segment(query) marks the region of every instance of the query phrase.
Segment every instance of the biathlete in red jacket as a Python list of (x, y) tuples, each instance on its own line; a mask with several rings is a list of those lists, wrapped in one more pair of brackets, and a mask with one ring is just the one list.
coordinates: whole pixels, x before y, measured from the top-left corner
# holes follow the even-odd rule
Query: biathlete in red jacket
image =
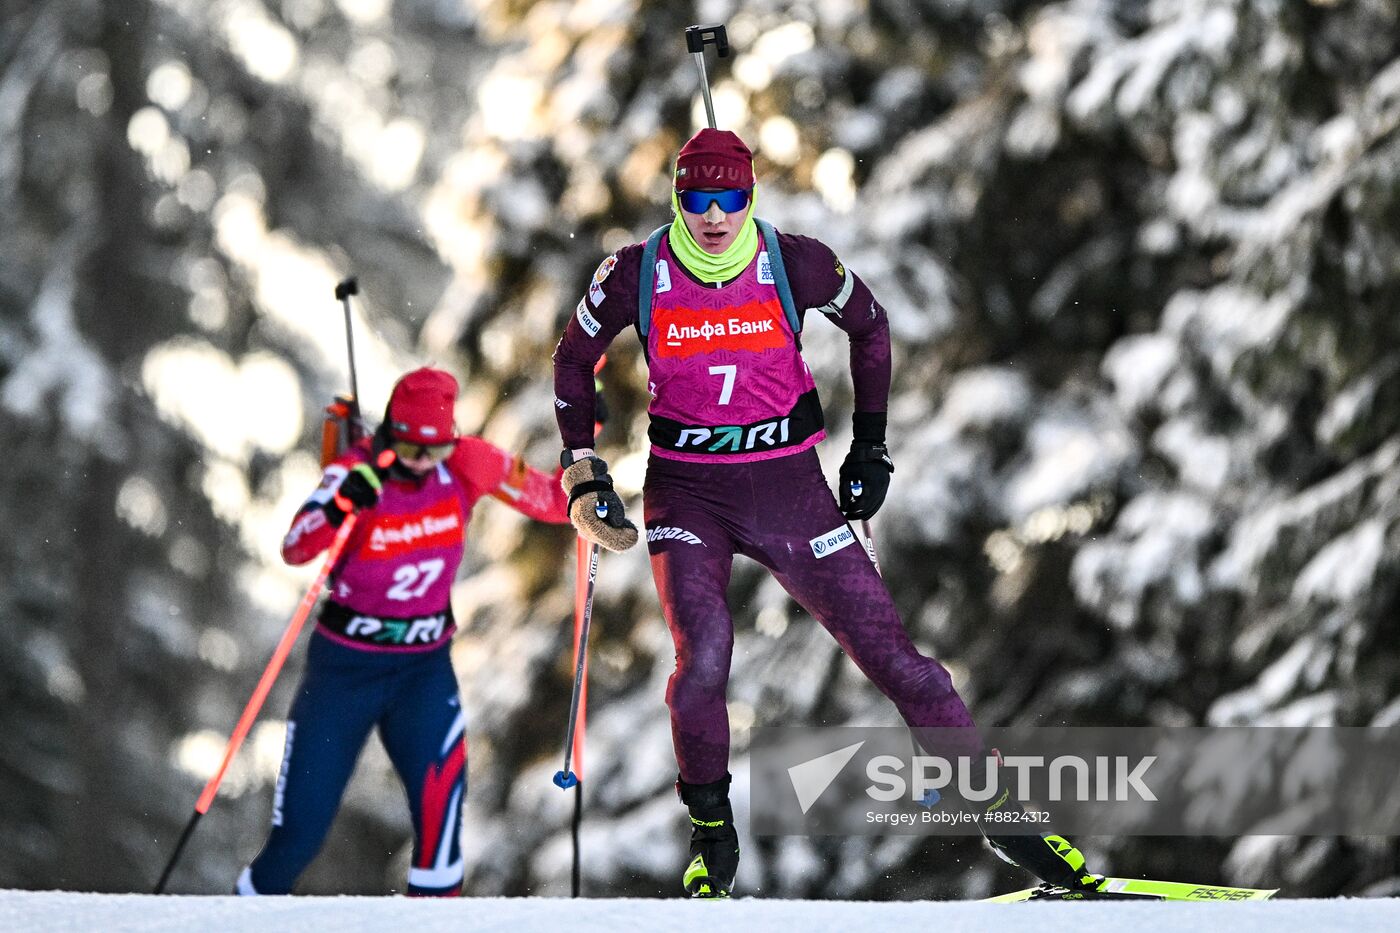
[[(361, 512), (336, 568), (309, 647), (306, 669), (286, 725), (285, 754), (274, 797), (271, 832), (261, 853), (241, 874), (235, 887), (239, 894), (286, 894), (319, 850), (364, 743), (375, 726), (407, 792), (416, 839), (406, 889), (410, 895), (458, 895), (464, 875), (460, 836), (466, 781), (465, 718), (449, 653), (455, 627), (449, 593), (463, 556), (468, 522), (475, 503), (488, 495), (539, 521), (565, 523), (567, 502), (556, 475), (538, 471), (479, 437), (457, 437), (452, 416), (459, 385), (446, 371), (424, 368), (407, 374), (395, 385), (381, 429), (326, 468), (322, 483), (300, 509), (282, 546), (288, 564), (306, 564), (328, 547), (349, 510)], [(382, 479), (372, 468), (372, 455), (391, 447), (398, 457)]]
[[(829, 632), (913, 727), (972, 727), (972, 720), (943, 665), (917, 652), (881, 579), (846, 520), (872, 517), (884, 500), (893, 468), (885, 443), (891, 343), (885, 314), (865, 284), (820, 241), (777, 232), (752, 216), (754, 176), (751, 152), (734, 133), (704, 128), (684, 145), (675, 164), (672, 223), (643, 244), (629, 245), (603, 261), (569, 322), (555, 354), (555, 392), (571, 518), (581, 534), (615, 551), (638, 540), (602, 462), (593, 450), (594, 363), (624, 327), (637, 328), (649, 367), (651, 450), (644, 487), (644, 516), (654, 578), (678, 659), (666, 693), (679, 772), (677, 790), (691, 817), (690, 859), (682, 883), (691, 896), (727, 897), (738, 866), (738, 841), (729, 800), (727, 689), (734, 629), (725, 596), (735, 553), (758, 560)], [(839, 505), (825, 482), (814, 447), (824, 437), (822, 409), (797, 336), (812, 311), (848, 333), (855, 401), (853, 445), (840, 470)], [(1093, 884), (1079, 851), (1059, 836), (991, 837), (998, 853), (1051, 882), (1077, 887)]]

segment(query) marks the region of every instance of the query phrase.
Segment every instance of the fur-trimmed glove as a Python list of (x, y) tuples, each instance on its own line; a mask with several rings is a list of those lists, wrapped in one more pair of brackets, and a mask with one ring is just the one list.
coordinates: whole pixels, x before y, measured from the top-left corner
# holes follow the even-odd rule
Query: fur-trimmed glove
[(561, 478), (563, 489), (569, 497), (568, 515), (577, 532), (587, 540), (615, 552), (621, 552), (635, 545), (639, 537), (637, 527), (626, 518), (623, 503), (614, 490), (605, 461), (595, 456), (588, 456), (566, 466)]

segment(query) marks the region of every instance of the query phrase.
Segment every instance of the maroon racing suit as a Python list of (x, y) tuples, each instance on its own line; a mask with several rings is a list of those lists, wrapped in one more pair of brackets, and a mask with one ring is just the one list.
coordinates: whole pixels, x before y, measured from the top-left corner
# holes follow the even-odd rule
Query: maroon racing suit
[[(728, 772), (729, 728), (726, 698), (734, 629), (725, 596), (734, 554), (744, 554), (769, 569), (793, 598), (820, 622), (912, 727), (971, 727), (971, 718), (942, 664), (917, 652), (882, 581), (847, 523), (821, 471), (814, 445), (824, 436), (819, 405), (795, 335), (780, 307), (764, 247), (736, 278), (709, 286), (696, 280), (663, 241), (654, 278), (652, 311), (647, 338), (652, 449), (644, 487), (644, 519), (654, 578), (678, 659), (666, 693), (681, 779), (691, 785), (722, 780)], [(778, 241), (797, 313), (817, 311), (848, 334), (856, 410), (884, 412), (890, 384), (890, 347), (887, 317), (868, 289), (819, 240), (779, 233)], [(622, 328), (639, 324), (638, 294), (643, 246), (635, 243), (603, 261), (568, 324), (554, 356), (557, 418), (566, 449), (592, 446), (595, 391), (593, 366)]]

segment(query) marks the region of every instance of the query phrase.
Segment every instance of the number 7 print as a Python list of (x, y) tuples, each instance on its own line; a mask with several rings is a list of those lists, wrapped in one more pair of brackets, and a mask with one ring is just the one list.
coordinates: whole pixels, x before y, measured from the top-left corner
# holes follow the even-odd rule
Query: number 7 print
[(732, 394), (738, 367), (734, 364), (710, 366), (708, 372), (712, 375), (722, 375), (724, 380), (722, 386), (718, 402), (719, 406), (729, 404)]

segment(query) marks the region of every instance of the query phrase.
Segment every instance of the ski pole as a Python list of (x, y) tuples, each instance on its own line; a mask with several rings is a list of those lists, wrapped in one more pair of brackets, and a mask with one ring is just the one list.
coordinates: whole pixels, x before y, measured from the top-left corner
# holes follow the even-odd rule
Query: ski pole
[(575, 641), (576, 645), (575, 675), (568, 723), (564, 748), (564, 768), (554, 776), (554, 783), (562, 789), (567, 789), (579, 783), (579, 777), (570, 767), (574, 750), (575, 732), (579, 716), (581, 698), (584, 687), (587, 642), (589, 633), (600, 548), (596, 542), (589, 546), (586, 590), (581, 624), (578, 628)]
[[(587, 543), (581, 536), (576, 541), (576, 586), (574, 614), (575, 631), (574, 648), (576, 665), (582, 664), (582, 682), (578, 697), (577, 723), (572, 744), (573, 758), (577, 777), (582, 781), (587, 718), (587, 641), (580, 637), (584, 627), (584, 619), (591, 616), (591, 587), (585, 589), (584, 582), (589, 572), (590, 556)], [(576, 803), (574, 833), (574, 896), (578, 895), (578, 822), (581, 817), (581, 782), (576, 787)], [(598, 406), (602, 406), (602, 385), (599, 374), (606, 364), (608, 358), (604, 353), (594, 365), (595, 387)], [(594, 432), (595, 443), (603, 428), (603, 409), (599, 407), (595, 413)]]
[[(564, 784), (558, 785), (565, 789), (569, 773), (574, 774), (574, 809), (571, 824), (572, 859), (571, 878), (571, 897), (579, 897), (581, 887), (581, 854), (580, 833), (583, 809), (582, 782), (587, 712), (587, 660), (586, 627), (591, 619), (592, 594), (599, 548), (595, 543), (590, 550), (582, 536), (576, 539), (576, 592), (574, 617), (575, 627), (574, 651), (576, 670), (575, 694), (571, 706), (572, 741), (566, 739)], [(602, 392), (598, 375), (608, 359), (604, 353), (594, 366), (595, 391)], [(595, 410), (594, 441), (602, 431), (602, 409)], [(570, 750), (577, 771), (570, 772)], [(583, 585), (587, 574), (588, 586)], [(556, 784), (561, 780), (556, 774)]]
[(352, 276), (341, 281), (335, 287), (335, 298), (342, 303), (344, 314), (353, 409), (352, 415), (357, 421), (360, 417), (360, 411), (353, 339), (352, 317), (350, 296), (358, 294), (357, 280)]
[(870, 523), (868, 519), (861, 519), (861, 526), (864, 538), (863, 544), (869, 558), (876, 569), (877, 573), (881, 573)]
[[(584, 773), (584, 757), (587, 722), (588, 690), (588, 672), (587, 647), (582, 638), (584, 617), (591, 617), (591, 602), (586, 587), (579, 584), (576, 588), (574, 648), (576, 666), (581, 664), (582, 674), (581, 686), (579, 690), (577, 720), (572, 746), (572, 760), (575, 773), (581, 783)], [(589, 577), (590, 564), (593, 559), (588, 543), (581, 538), (576, 538), (576, 578), (581, 583)]]
[(687, 49), (693, 56), (699, 71), (701, 87), (708, 120), (709, 128), (716, 128), (716, 119), (708, 81), (704, 52), (707, 45), (714, 44), (719, 58), (728, 57), (729, 51), (726, 30), (723, 24), (695, 25), (686, 28), (685, 33)]
[[(587, 705), (588, 695), (586, 646), (580, 639), (585, 613), (591, 615), (591, 589), (586, 591), (584, 586), (577, 584), (575, 610), (575, 661), (582, 657), (582, 685), (579, 691), (577, 725), (572, 745), (573, 763), (578, 780), (574, 787), (574, 808), (571, 826), (572, 859), (571, 878), (571, 897), (579, 897), (581, 889), (581, 844), (580, 835), (583, 807), (584, 752), (587, 721)], [(593, 556), (586, 542), (581, 537), (576, 539), (576, 579), (581, 585), (586, 577), (588, 565)]]
[(221, 764), (206, 784), (195, 805), (194, 813), (187, 824), (154, 890), (157, 895), (162, 893), (176, 863), (199, 820), (209, 808), (232, 760), (256, 718), (306, 619), (315, 605), (331, 569), (337, 561), (356, 522), (357, 515), (353, 513), (346, 516), (328, 551), (326, 558), (317, 576), (303, 598), (276, 647), (226, 746)]
[(573, 847), (573, 857), (571, 873), (571, 897), (580, 897), (581, 881), (580, 834), (583, 809), (582, 802), (582, 782), (575, 785), (574, 790), (575, 796), (573, 817), (571, 823), (571, 836)]
[[(161, 894), (199, 820), (208, 810), (232, 760), (248, 733), (312, 609), (316, 605), (329, 574), (338, 560), (357, 521), (358, 513), (352, 512), (345, 517), (327, 552), (326, 557), (315, 579), (303, 597), (274, 651), (227, 743), (221, 764), (206, 784), (167, 864), (152, 893)], [(393, 451), (382, 452), (377, 462), (380, 469), (386, 469), (393, 461)]]
[[(876, 552), (874, 540), (870, 524), (868, 519), (861, 519), (861, 530), (863, 534), (861, 542), (878, 575), (881, 572)], [(857, 479), (850, 482), (850, 494), (852, 498), (859, 498), (863, 493), (863, 483)]]

